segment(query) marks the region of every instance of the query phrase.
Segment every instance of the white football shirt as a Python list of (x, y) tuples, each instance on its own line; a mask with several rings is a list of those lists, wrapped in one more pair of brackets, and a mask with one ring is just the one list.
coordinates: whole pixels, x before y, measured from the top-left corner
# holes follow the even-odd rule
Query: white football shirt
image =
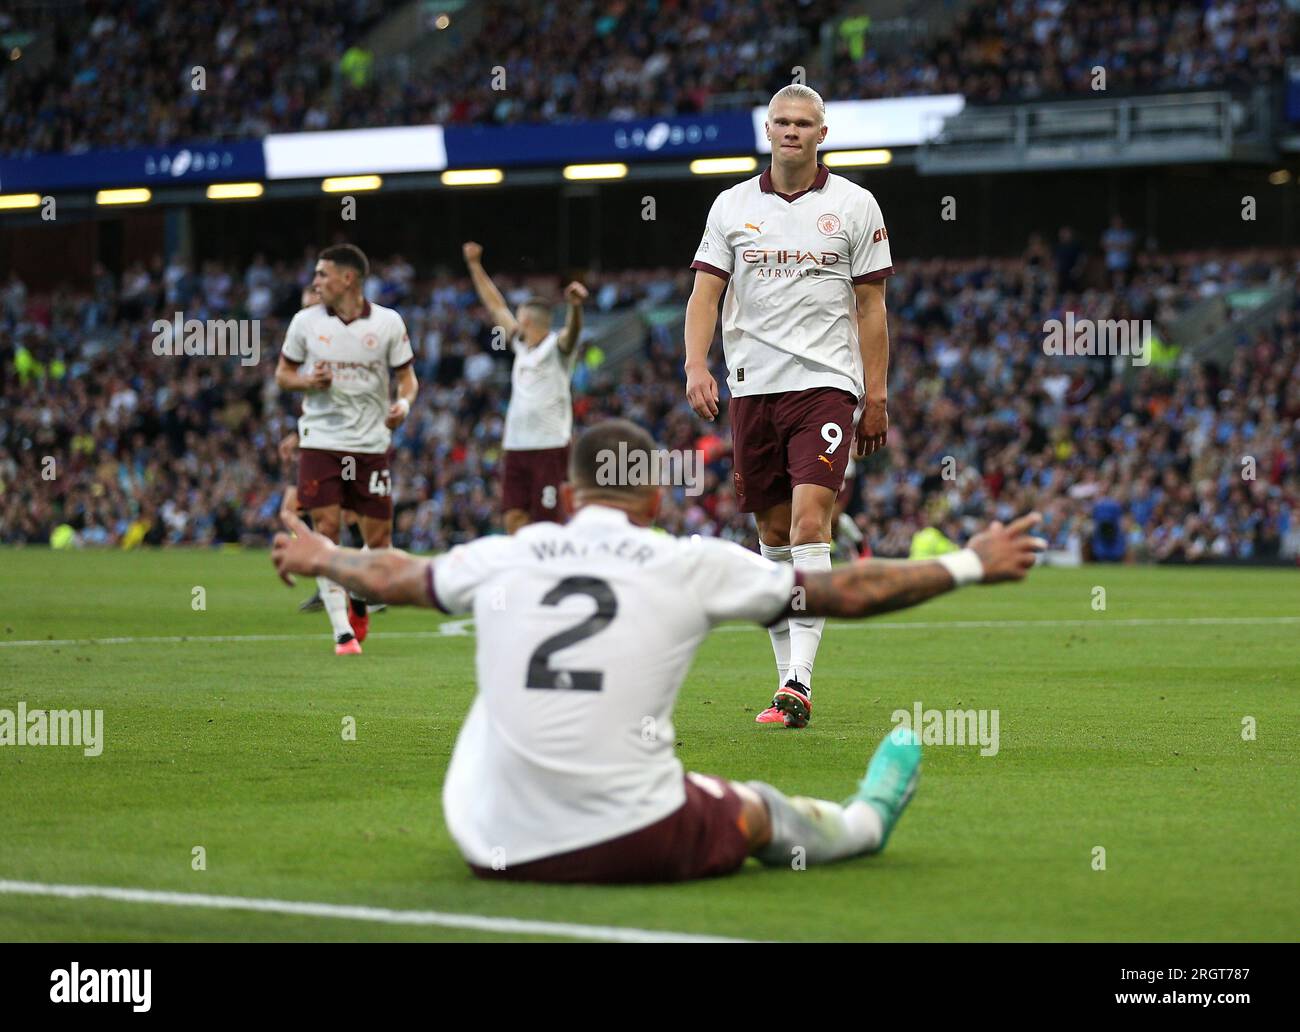
[(719, 194), (710, 210), (704, 235), (691, 266), (728, 281), (722, 309), (722, 333), (731, 396), (736, 397), (803, 390), (816, 387), (837, 387), (863, 397), (863, 372), (858, 342), (855, 285), (880, 280), (893, 273), (888, 235), (878, 203), (870, 192), (820, 165), (811, 189), (789, 196), (774, 191), (770, 169)]
[(570, 443), (573, 424), (571, 378), (580, 348), (576, 345), (567, 355), (558, 347), (560, 332), (553, 331), (531, 349), (518, 336), (512, 344), (515, 356), (511, 374), (512, 386), (503, 435), (503, 447), (508, 450), (533, 450), (563, 447)]
[(662, 819), (684, 804), (683, 769), (674, 752), (673, 704), (697, 648), (712, 627), (729, 618), (771, 623), (787, 609), (795, 576), (791, 565), (774, 563), (731, 542), (702, 538), (678, 539), (631, 523), (622, 510), (586, 505), (566, 524), (534, 523), (512, 536), (487, 537), (455, 548), (430, 563), (430, 591), (437, 606), (451, 613), (473, 612), (477, 637), (477, 694), (457, 740), (442, 794), (448, 828), (468, 862), (486, 867), (519, 864), (614, 839)]
[(298, 311), (288, 328), (282, 354), (289, 360), (304, 366), (302, 372), (309, 376), (319, 363), (327, 362), (332, 373), (332, 386), (326, 391), (306, 391), (298, 424), (300, 447), (371, 454), (388, 452), (393, 432), (383, 424), (389, 405), (390, 372), (412, 362), (413, 352), (403, 320), (397, 311), (366, 301), (357, 319), (344, 323), (329, 307), (319, 304)]

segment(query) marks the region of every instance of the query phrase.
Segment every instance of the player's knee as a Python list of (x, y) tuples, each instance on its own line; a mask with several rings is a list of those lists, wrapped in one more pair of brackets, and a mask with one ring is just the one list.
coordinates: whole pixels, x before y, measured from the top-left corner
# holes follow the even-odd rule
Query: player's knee
[(789, 543), (794, 545), (816, 542), (828, 542), (830, 538), (830, 522), (829, 513), (811, 512), (813, 513), (800, 513), (793, 518)]
[(373, 550), (389, 548), (392, 543), (392, 526), (391, 521), (376, 520), (367, 518), (361, 521), (362, 536), (367, 547)]
[(337, 511), (331, 513), (326, 510), (316, 510), (311, 513), (313, 527), (315, 531), (337, 543), (339, 539), (340, 527), (340, 519)]
[(742, 801), (741, 820), (747, 836), (751, 853), (766, 846), (771, 840), (772, 832), (770, 815), (766, 804), (758, 793), (746, 784), (732, 781), (731, 785)]
[(791, 528), (788, 516), (784, 519), (776, 519), (769, 517), (760, 517), (756, 519), (760, 539), (762, 543), (770, 547), (781, 547), (788, 546), (791, 542)]

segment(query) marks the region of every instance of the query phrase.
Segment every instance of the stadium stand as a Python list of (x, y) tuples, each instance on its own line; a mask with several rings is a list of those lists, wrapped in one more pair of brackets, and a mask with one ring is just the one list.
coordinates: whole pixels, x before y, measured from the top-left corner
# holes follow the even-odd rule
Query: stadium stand
[(978, 0), (965, 6), (951, 31), (917, 50), (885, 55), (869, 44), (840, 37), (830, 78), (839, 96), (866, 98), (961, 92), (971, 103), (1097, 96), (1093, 69), (1106, 68), (1105, 94), (1245, 87), (1280, 78), (1294, 25), (1290, 10), (1279, 0), (1208, 0), (1150, 3), (1139, 0), (1093, 0), (1087, 3), (1051, 0), (1008, 3), (997, 0)]
[[(1107, 67), (1106, 94), (1249, 86), (1278, 80), (1294, 33), (1295, 17), (1280, 0), (1107, 0), (1096, 2), (977, 0), (966, 5), (947, 31), (899, 50), (878, 48), (868, 18), (846, 18), (822, 46), (818, 26), (852, 10), (852, 4), (763, 0), (613, 4), (590, 0), (560, 6), (538, 0), (491, 0), (482, 7), (479, 30), (448, 58), (433, 65), (400, 53), (379, 60), (363, 45), (368, 32), (403, 5), (392, 0), (336, 0), (297, 7), (225, 2), (196, 7), (173, 0), (102, 0), (50, 20), (36, 20), (36, 6), (0, 16), (0, 29), (29, 28), (47, 45), (0, 67), (0, 148), (10, 155), (245, 138), (272, 132), (424, 124), (490, 124), (690, 114), (762, 104), (801, 64), (828, 101), (960, 92), (972, 103), (1095, 95), (1093, 68)], [(190, 88), (192, 68), (200, 66), (223, 87), (200, 93)], [(494, 90), (490, 80), (496, 68), (504, 69), (506, 89)]]
[[(1175, 373), (1166, 360), (1133, 371), (1111, 359), (1043, 355), (1043, 322), (1072, 310), (1078, 318), (1140, 318), (1162, 325), (1188, 306), (1234, 289), (1293, 280), (1300, 271), (1300, 251), (1139, 253), (1119, 290), (1074, 283), (1074, 247), (1049, 251), (1040, 234), (1019, 258), (903, 261), (890, 289), (892, 351), (890, 447), (860, 471), (849, 509), (876, 555), (907, 555), (915, 534), (931, 526), (960, 542), (982, 520), (1041, 508), (1053, 550), (1063, 555), (1157, 561), (1294, 557), (1300, 549), (1300, 302), (1292, 300), (1236, 347), (1228, 364), (1205, 362)], [(267, 370), (310, 274), (311, 254), (296, 263), (255, 260), (243, 271), (209, 261), (199, 270), (157, 259), (114, 276), (100, 267), (92, 292), (32, 295), (16, 275), (0, 287), (0, 400), (0, 526), (4, 543), (45, 543), (55, 532), (89, 546), (264, 544), (273, 528), (286, 475), (276, 445), (294, 426), (292, 399), (280, 396)], [(396, 440), (396, 544), (420, 551), (437, 550), (491, 531), (498, 517), (500, 441), (508, 381), (508, 354), (491, 350), (489, 323), (465, 278), (419, 279), (408, 261), (398, 254), (377, 265), (366, 293), (403, 311), (416, 346), (422, 395)], [(574, 380), (578, 426), (617, 414), (646, 425), (667, 448), (701, 448), (708, 462), (704, 494), (670, 498), (660, 524), (673, 533), (703, 533), (753, 543), (752, 520), (735, 511), (727, 429), (698, 421), (684, 402), (680, 344), (667, 323), (655, 321), (640, 359), (612, 370), (591, 355)], [(167, 319), (179, 304), (195, 316), (262, 318), (262, 365), (244, 367), (237, 358), (160, 358), (151, 352), (147, 330), (153, 318)], [(691, 274), (662, 268), (590, 276), (593, 313), (685, 302)], [(513, 300), (542, 289), (558, 297), (559, 280), (501, 278)], [(55, 481), (40, 475), (45, 455), (72, 456)]]

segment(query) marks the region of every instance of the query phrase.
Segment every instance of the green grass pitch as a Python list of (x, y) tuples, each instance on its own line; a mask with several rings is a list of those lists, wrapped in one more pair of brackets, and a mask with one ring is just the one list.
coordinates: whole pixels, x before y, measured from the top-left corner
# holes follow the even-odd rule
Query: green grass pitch
[[(265, 552), (57, 553), (34, 549), (0, 551), (0, 707), (103, 709), (106, 741), (98, 758), (71, 747), (0, 746), (0, 879), (376, 906), (748, 938), (795, 940), (1293, 940), (1300, 931), (1300, 579), (1293, 570), (1098, 568), (1036, 571), (1025, 585), (969, 589), (880, 620), (828, 626), (818, 660), (814, 724), (800, 733), (753, 724), (773, 685), (771, 649), (761, 628), (730, 627), (706, 641), (682, 691), (676, 714), (678, 754), (688, 768), (834, 799), (847, 795), (896, 708), (997, 709), (1000, 751), (982, 758), (976, 745), (929, 747), (918, 794), (883, 855), (805, 871), (764, 869), (751, 861), (737, 877), (660, 887), (540, 887), (478, 882), (467, 872), (441, 822), (440, 781), (473, 690), (473, 634), (431, 635), (443, 618), (426, 610), (377, 614), (364, 657), (335, 659), (322, 616), (295, 612), (308, 587), (289, 592), (275, 579)], [(0, 893), (0, 940), (210, 940), (501, 939), (501, 933)], [(134, 638), (186, 635), (187, 641), (57, 644), (49, 639)], [(192, 870), (193, 847), (206, 850), (206, 870)], [(343, 741), (342, 721), (355, 718), (356, 741)], [(1094, 586), (1106, 589), (1105, 611), (1093, 609)], [(204, 588), (207, 609), (192, 608), (193, 588)], [(1095, 847), (1105, 849), (1105, 870), (1094, 870)], [(1242, 739), (1248, 716), (1257, 737)]]

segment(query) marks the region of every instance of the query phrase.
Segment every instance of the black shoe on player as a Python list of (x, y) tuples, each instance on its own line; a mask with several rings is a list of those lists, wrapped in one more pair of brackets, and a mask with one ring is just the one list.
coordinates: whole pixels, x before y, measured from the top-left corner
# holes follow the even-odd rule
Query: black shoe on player
[(324, 608), (322, 600), (318, 589), (312, 596), (304, 600), (298, 607), (298, 611), (302, 613), (307, 613), (318, 612)]

